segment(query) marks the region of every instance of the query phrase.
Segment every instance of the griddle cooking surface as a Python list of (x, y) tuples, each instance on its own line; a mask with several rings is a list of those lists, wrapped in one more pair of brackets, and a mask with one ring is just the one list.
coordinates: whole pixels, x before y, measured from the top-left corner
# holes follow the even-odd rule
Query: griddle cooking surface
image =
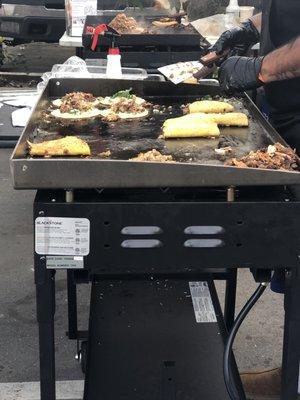
[[(206, 45), (207, 43), (205, 40), (192, 25), (185, 26), (181, 24), (176, 27), (170, 28), (158, 28), (152, 25), (152, 22), (160, 19), (160, 16), (140, 16), (133, 13), (125, 13), (129, 16), (134, 17), (140, 26), (146, 29), (146, 32), (138, 33), (122, 33), (120, 37), (117, 38), (116, 42), (118, 46), (150, 46), (154, 47), (161, 46), (184, 46), (188, 47), (195, 46), (199, 47), (200, 52), (200, 42)], [(91, 34), (87, 33), (87, 27), (91, 26), (95, 27), (101, 24), (109, 24), (114, 18), (114, 16), (100, 15), (96, 16), (87, 16), (85, 26), (83, 32), (83, 46), (87, 48), (91, 48)], [(104, 36), (99, 39), (99, 46), (109, 46), (111, 39)]]
[[(31, 189), (44, 188), (109, 188), (176, 187), (281, 185), (300, 184), (300, 173), (294, 172), (223, 166), (224, 160), (220, 160), (215, 152), (216, 147), (232, 146), (235, 156), (239, 157), (253, 150), (257, 150), (271, 143), (279, 142), (286, 145), (284, 141), (265, 119), (247, 96), (233, 102), (237, 111), (246, 111), (250, 118), (250, 128), (221, 128), (221, 137), (214, 140), (205, 138), (165, 140), (159, 138), (164, 119), (182, 115), (181, 106), (207, 95), (214, 97), (220, 95), (219, 86), (199, 85), (175, 85), (165, 82), (83, 79), (66, 78), (50, 80), (14, 152), (11, 162), (15, 187)], [(88, 125), (80, 123), (75, 126), (43, 126), (43, 113), (48, 108), (52, 99), (61, 97), (68, 93), (75, 91), (89, 92), (97, 96), (108, 96), (131, 87), (136, 95), (146, 99), (155, 104), (163, 104), (166, 108), (165, 114), (154, 114), (145, 119), (132, 121), (120, 121), (113, 124), (104, 124), (99, 120)], [(27, 140), (39, 141), (48, 140), (74, 134), (88, 141), (92, 151), (92, 158), (69, 157), (43, 158), (29, 158)], [(141, 152), (154, 149), (173, 156), (175, 163), (144, 162), (127, 161)], [(107, 160), (99, 154), (109, 150), (113, 153)]]
[[(167, 118), (174, 118), (184, 115), (181, 108), (182, 99), (171, 101), (154, 98), (147, 98), (153, 104), (159, 104), (166, 107), (164, 114), (152, 113), (147, 118), (138, 120), (123, 120), (112, 123), (104, 123), (99, 118), (88, 124), (83, 125), (79, 122), (74, 124), (67, 123), (53, 124), (49, 127), (41, 120), (39, 125), (30, 138), (30, 141), (37, 142), (55, 139), (73, 134), (85, 140), (90, 146), (93, 158), (101, 158), (100, 154), (109, 150), (111, 154), (110, 158), (117, 160), (128, 160), (142, 152), (146, 152), (155, 149), (166, 155), (172, 155), (174, 160), (178, 162), (194, 162), (198, 163), (222, 165), (214, 150), (219, 146), (219, 142), (233, 147), (235, 155), (240, 156), (246, 154), (251, 150), (256, 150), (271, 143), (270, 138), (256, 134), (260, 127), (250, 116), (250, 128), (231, 127), (221, 128), (221, 136), (214, 139), (210, 138), (164, 139), (160, 137), (162, 133), (162, 125)], [(235, 99), (230, 101), (235, 107), (237, 111), (247, 112), (242, 100)]]

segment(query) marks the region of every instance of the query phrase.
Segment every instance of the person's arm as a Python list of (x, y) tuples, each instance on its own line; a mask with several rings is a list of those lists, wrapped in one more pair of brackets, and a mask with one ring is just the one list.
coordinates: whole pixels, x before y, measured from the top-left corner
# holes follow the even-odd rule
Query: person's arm
[(230, 49), (229, 56), (240, 55), (245, 55), (253, 44), (259, 42), (260, 36), (262, 15), (261, 13), (256, 15), (242, 23), (238, 26), (223, 32), (217, 41), (211, 48), (212, 51), (216, 51), (219, 55)]
[(259, 33), (261, 33), (262, 19), (262, 13), (259, 13), (250, 18), (250, 20), (255, 27)]
[(230, 57), (223, 63), (219, 69), (219, 81), (223, 90), (232, 93), (253, 89), (268, 83), (296, 78), (300, 76), (300, 36), (285, 45), (275, 50), (264, 57), (257, 57), (253, 58), (245, 57)]
[(287, 44), (275, 50), (264, 57), (262, 64), (261, 70), (259, 75), (259, 79), (264, 83), (269, 83), (274, 81), (278, 81), (300, 77), (300, 36), (299, 36)]

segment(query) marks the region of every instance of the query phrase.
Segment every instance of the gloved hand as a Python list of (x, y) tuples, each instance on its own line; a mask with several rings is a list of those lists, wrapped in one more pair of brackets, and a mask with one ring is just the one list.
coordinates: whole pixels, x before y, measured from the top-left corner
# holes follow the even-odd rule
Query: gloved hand
[(264, 57), (254, 57), (256, 58), (234, 56), (229, 58), (223, 63), (219, 69), (219, 74), (218, 74), (220, 85), (222, 90), (229, 94), (233, 94), (239, 92), (247, 90), (254, 89), (263, 85), (260, 75), (262, 65)]
[(246, 54), (249, 48), (260, 40), (260, 35), (258, 31), (254, 25), (251, 20), (247, 20), (238, 27), (228, 30), (224, 32), (213, 46), (212, 45), (211, 51), (215, 51), (219, 54), (223, 53), (226, 49), (230, 49), (229, 57), (237, 55), (241, 56)]

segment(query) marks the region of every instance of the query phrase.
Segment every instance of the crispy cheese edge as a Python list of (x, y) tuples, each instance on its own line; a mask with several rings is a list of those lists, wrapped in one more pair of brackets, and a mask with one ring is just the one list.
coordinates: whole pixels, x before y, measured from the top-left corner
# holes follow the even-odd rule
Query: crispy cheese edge
[(233, 126), (248, 127), (249, 125), (249, 120), (247, 115), (243, 113), (228, 113), (226, 114), (207, 114), (213, 121), (219, 125), (226, 126)]
[(231, 104), (224, 102), (218, 101), (214, 101), (205, 100), (201, 101), (197, 101), (189, 105), (189, 112), (192, 113), (226, 113), (231, 112), (235, 109), (234, 108)]
[(30, 156), (87, 156), (91, 155), (91, 151), (89, 146), (86, 142), (81, 139), (76, 137), (69, 136), (64, 138), (55, 140), (47, 141), (35, 144), (28, 141), (29, 151)]

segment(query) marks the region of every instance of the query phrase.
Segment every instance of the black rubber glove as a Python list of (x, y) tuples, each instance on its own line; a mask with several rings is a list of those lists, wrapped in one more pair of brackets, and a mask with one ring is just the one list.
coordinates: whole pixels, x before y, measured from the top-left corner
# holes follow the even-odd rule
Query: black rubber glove
[(229, 57), (237, 55), (243, 56), (248, 52), (249, 48), (260, 40), (260, 35), (258, 31), (254, 25), (251, 20), (247, 20), (238, 27), (225, 31), (211, 48), (212, 51), (216, 51), (218, 54), (222, 54), (226, 50), (230, 48)]
[(222, 90), (229, 94), (233, 94), (239, 92), (247, 90), (254, 89), (263, 85), (263, 82), (259, 80), (259, 76), (263, 60), (264, 57), (258, 57), (254, 58), (234, 56), (229, 58), (223, 63), (219, 69), (219, 79), (220, 85)]

